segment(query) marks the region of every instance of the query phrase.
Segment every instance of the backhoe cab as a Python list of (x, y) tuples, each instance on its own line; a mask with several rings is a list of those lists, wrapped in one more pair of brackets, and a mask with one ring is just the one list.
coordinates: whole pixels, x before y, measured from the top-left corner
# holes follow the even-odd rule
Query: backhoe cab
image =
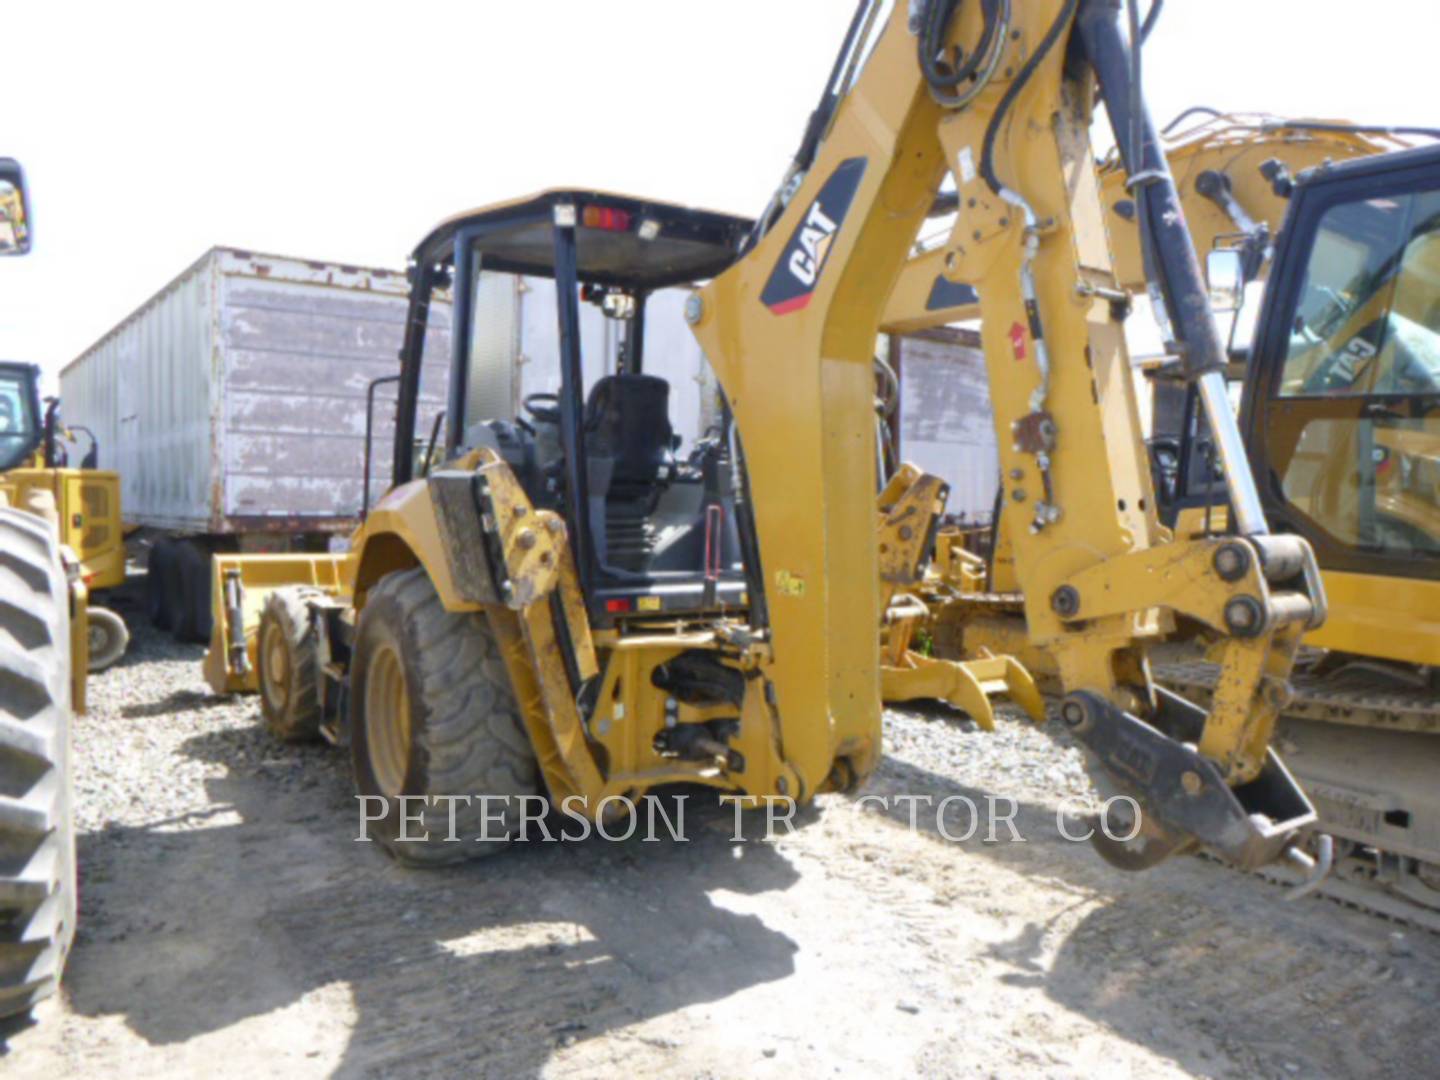
[[(532, 508), (557, 513), (563, 520), (587, 619), (598, 629), (663, 615), (682, 617), (744, 609), (747, 592), (737, 497), (733, 428), (719, 401), (696, 402), (700, 416), (714, 419), (708, 431), (693, 423), (686, 439), (671, 418), (681, 393), (693, 402), (695, 387), (678, 387), (646, 371), (646, 349), (664, 349), (687, 329), (679, 317), (681, 299), (690, 286), (728, 267), (751, 224), (743, 219), (610, 195), (559, 191), (446, 222), (416, 249), (411, 330), (404, 347), (394, 473), (398, 485), (421, 473), (410, 460), (424, 343), (416, 331), (436, 282), (453, 280), (455, 334), (440, 459), (450, 461), (479, 450), (503, 460)], [(486, 301), (517, 273), (531, 279), (526, 308), (558, 319), (559, 356), (529, 358), (524, 380), (518, 379), (507, 344), (511, 326)], [(431, 483), (437, 494), (467, 482), (446, 473)], [(655, 317), (656, 295), (672, 300)], [(440, 524), (453, 524), (442, 508)]]

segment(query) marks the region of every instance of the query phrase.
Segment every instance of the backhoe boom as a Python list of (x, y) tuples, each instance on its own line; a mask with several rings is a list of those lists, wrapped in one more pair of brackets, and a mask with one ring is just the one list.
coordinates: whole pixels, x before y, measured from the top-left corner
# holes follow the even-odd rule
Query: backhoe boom
[[(745, 258), (702, 290), (692, 308), (697, 335), (726, 387), (744, 447), (768, 594), (777, 696), (781, 709), (820, 708), (829, 716), (829, 747), (879, 743), (873, 638), (855, 631), (878, 623), (877, 596), (848, 583), (876, 580), (869, 356), (886, 300), (946, 172), (953, 174), (960, 210), (941, 262), (948, 279), (977, 289), (1006, 498), (1030, 523), (1014, 540), (1032, 638), (1054, 652), (1068, 695), (1061, 713), (1119, 788), (1145, 808), (1144, 863), (1198, 840), (1247, 865), (1275, 859), (1313, 817), (1307, 802), (1267, 746), (1300, 633), (1324, 614), (1309, 547), (1294, 537), (1268, 537), (1223, 387), (1224, 356), (1174, 185), (1139, 97), (1117, 0), (1018, 0), (994, 5), (933, 2), (917, 9), (913, 28), (902, 5), (889, 15), (792, 196)], [(1132, 182), (1156, 277), (1188, 370), (1206, 397), (1242, 528), (1240, 537), (1176, 542), (1159, 526), (1129, 364), (1088, 132), (1097, 83)], [(1228, 687), (1208, 715), (1158, 690), (1149, 679), (1146, 649), (1170, 632), (1176, 614), (1199, 621), (1221, 642)], [(786, 751), (807, 788), (818, 782), (806, 744), (787, 735)], [(956, 79), (937, 56), (963, 57), (975, 78)]]

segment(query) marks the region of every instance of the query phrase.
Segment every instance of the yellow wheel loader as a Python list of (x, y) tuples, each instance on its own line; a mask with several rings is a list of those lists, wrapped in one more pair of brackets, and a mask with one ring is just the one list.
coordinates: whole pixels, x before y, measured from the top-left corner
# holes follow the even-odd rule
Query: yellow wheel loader
[[(940, 261), (947, 280), (977, 288), (1007, 496), (1027, 519), (1013, 543), (1031, 637), (1056, 658), (1066, 694), (1059, 712), (1112, 788), (1135, 799), (1137, 834), (1129, 841), (1098, 840), (1115, 863), (1137, 869), (1199, 843), (1249, 868), (1287, 857), (1321, 875), (1327, 866), (1295, 848), (1314, 811), (1269, 743), (1301, 634), (1324, 622), (1324, 591), (1307, 541), (1269, 532), (1224, 387), (1225, 357), (1172, 180), (1145, 111), (1121, 5), (1110, 0), (928, 0), (907, 5), (862, 2), (792, 166), (756, 224), (628, 196), (554, 190), (445, 221), (416, 247), (394, 435), (394, 482), (341, 555), (307, 561), (282, 599), (274, 586), (296, 566), (219, 557), (210, 674), (220, 687), (258, 678), (266, 719), (283, 734), (316, 732), (349, 745), (375, 839), (404, 861), (431, 864), (495, 850), (471, 838), (515, 836), (530, 795), (601, 822), (659, 784), (695, 782), (756, 802), (849, 789), (865, 781), (882, 754), (880, 634), (883, 617), (871, 357), (887, 300), (947, 176), (961, 210)], [(1188, 376), (1200, 389), (1235, 506), (1233, 535), (1178, 540), (1158, 519), (1088, 132), (1098, 100), (1109, 115)], [(694, 285), (684, 314), (716, 374), (723, 402), (713, 437), (684, 451), (671, 436), (668, 384), (645, 373), (649, 294)], [(485, 301), (487, 275), (522, 274), (548, 285), (560, 331), (556, 382), (518, 403), (509, 370), (487, 363), (498, 325)], [(1147, 657), (1185, 622), (1212, 641), (1224, 673), (1208, 711), (1154, 684)], [(417, 431), (418, 388), (426, 349), (450, 350), (450, 386), (443, 426)], [(616, 370), (595, 363), (596, 333), (624, 338)], [(430, 297), (449, 287), (454, 323), (431, 319)]]
[[(58, 530), (61, 544), (74, 555), (90, 599), (86, 606), (87, 670), (92, 674), (106, 670), (123, 656), (129, 641), (129, 630), (120, 614), (103, 604), (107, 592), (124, 586), (126, 579), (126, 556), (120, 510), (120, 480), (118, 472), (97, 469), (98, 447), (93, 435), (80, 429), (89, 440), (89, 448), (80, 467), (69, 467), (64, 442), (76, 443), (75, 432), (61, 426), (58, 401), (50, 400), (44, 409), (37, 442), (14, 468), (0, 469), (0, 491), (13, 506), (44, 503)], [(32, 404), (38, 400), (39, 369), (32, 365), (0, 362), (0, 384), (14, 389), (0, 398), (0, 428), (6, 424), (7, 402), (29, 397)]]
[[(1240, 399), (1241, 423), (1269, 521), (1308, 536), (1316, 550), (1330, 604), (1326, 625), (1308, 634), (1280, 731), (1294, 768), (1316, 800), (1322, 828), (1339, 840), (1337, 872), (1324, 888), (1342, 899), (1431, 926), (1440, 926), (1440, 805), (1432, 794), (1440, 760), (1440, 620), (1440, 508), (1433, 450), (1440, 356), (1433, 311), (1440, 303), (1425, 222), (1380, 239), (1364, 231), (1394, 199), (1440, 181), (1434, 149), (1410, 150), (1404, 140), (1440, 135), (1429, 129), (1363, 127), (1343, 122), (1210, 115), (1200, 126), (1178, 133), (1168, 149), (1191, 234), (1211, 253), (1212, 285), (1226, 284), (1236, 308), (1245, 288), (1271, 276), (1289, 299), (1267, 300), (1251, 344), (1233, 337), (1229, 378)], [(1006, 537), (1011, 521), (1005, 519), (988, 564), (942, 532), (929, 588), (922, 588), (939, 655), (954, 657), (975, 649), (1009, 649), (1040, 675), (1056, 675), (1052, 660), (1027, 644)], [(1179, 382), (1168, 410), (1156, 407), (1150, 459), (1163, 522), (1185, 538), (1226, 532), (1229, 506), (1200, 402)], [(1131, 292), (1144, 288), (1142, 259), (1123, 171), (1112, 155), (1100, 170), (1122, 284)], [(975, 316), (974, 305), (922, 311), (931, 255), (913, 260), (887, 316), (899, 330)], [(1154, 667), (1160, 682), (1203, 700), (1218, 679), (1214, 664), (1171, 660)], [(1320, 344), (1307, 305), (1319, 312), (1355, 308), (1352, 340)], [(1287, 235), (1297, 227), (1312, 231), (1286, 263)], [(1339, 222), (1326, 227), (1307, 220), (1319, 205)]]
[[(86, 590), (76, 562), (62, 543), (51, 489), (11, 482), (12, 471), (31, 463), (43, 440), (44, 427), (34, 367), (4, 364), (0, 369), (0, 1017), (23, 1014), (57, 987), (74, 937), (77, 911), (70, 755), (72, 714), (84, 708)], [(0, 159), (0, 255), (23, 255), (31, 248), (32, 232), (23, 172), (13, 159)]]

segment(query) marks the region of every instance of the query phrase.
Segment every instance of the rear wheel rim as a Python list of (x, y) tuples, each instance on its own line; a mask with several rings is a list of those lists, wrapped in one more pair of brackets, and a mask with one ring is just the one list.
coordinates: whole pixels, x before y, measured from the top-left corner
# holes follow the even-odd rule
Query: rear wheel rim
[(397, 650), (388, 644), (378, 647), (370, 658), (365, 681), (365, 728), (370, 761), (376, 783), (383, 795), (394, 796), (401, 794), (408, 769), (411, 737), (411, 718), (404, 670)]
[(283, 709), (288, 698), (289, 662), (288, 650), (280, 627), (273, 621), (266, 625), (261, 646), (265, 676), (262, 682), (262, 692), (268, 705), (275, 711)]

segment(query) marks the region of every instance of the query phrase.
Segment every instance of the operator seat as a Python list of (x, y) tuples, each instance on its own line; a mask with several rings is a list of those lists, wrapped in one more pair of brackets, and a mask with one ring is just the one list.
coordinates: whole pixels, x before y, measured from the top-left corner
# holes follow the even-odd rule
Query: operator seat
[(669, 381), (647, 374), (617, 374), (603, 377), (594, 384), (586, 404), (583, 427), (585, 451), (589, 459), (608, 459), (611, 466), (603, 494), (612, 499), (633, 500), (662, 490), (674, 471), (673, 432), (668, 413)]
[(674, 475), (673, 432), (668, 413), (669, 383), (662, 378), (643, 374), (615, 374), (598, 379), (587, 400), (583, 420), (583, 436), (588, 478), (588, 512), (599, 562), (618, 574), (644, 574), (655, 546), (656, 530), (649, 519)]

